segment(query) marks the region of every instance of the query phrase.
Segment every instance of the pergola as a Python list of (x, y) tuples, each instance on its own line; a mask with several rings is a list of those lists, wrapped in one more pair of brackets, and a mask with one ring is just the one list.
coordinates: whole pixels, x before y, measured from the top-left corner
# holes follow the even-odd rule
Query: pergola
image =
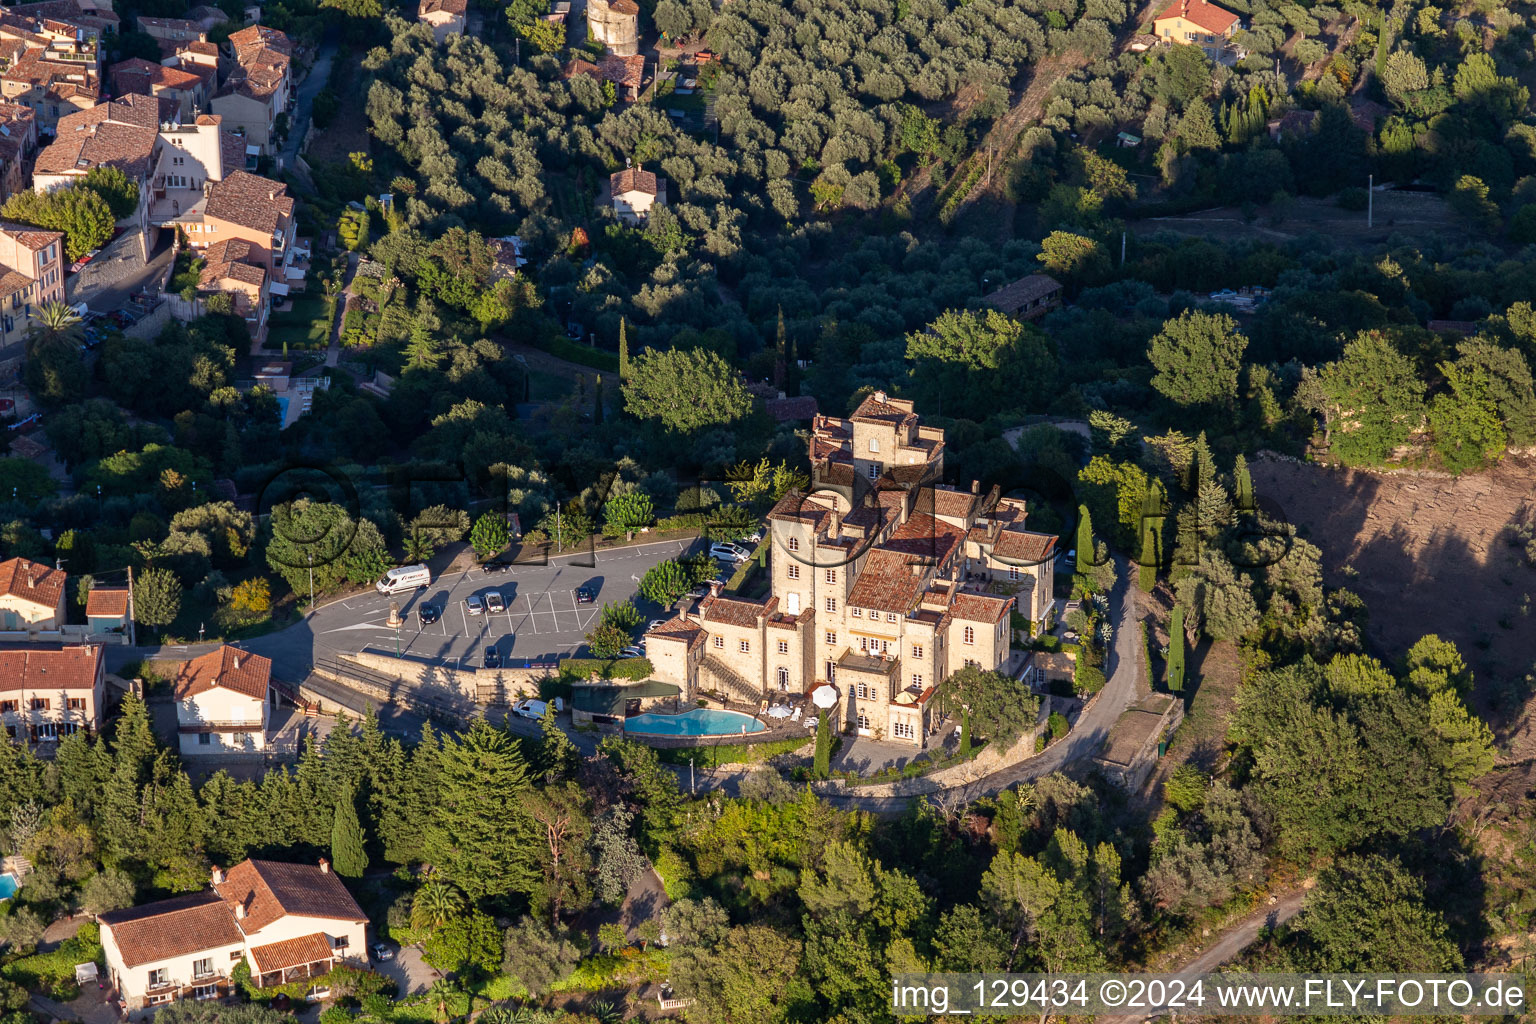
[(334, 964), (335, 954), (326, 936), (322, 932), (307, 935), (253, 948), (251, 954), (253, 965), (253, 980), (258, 989), (327, 974)]

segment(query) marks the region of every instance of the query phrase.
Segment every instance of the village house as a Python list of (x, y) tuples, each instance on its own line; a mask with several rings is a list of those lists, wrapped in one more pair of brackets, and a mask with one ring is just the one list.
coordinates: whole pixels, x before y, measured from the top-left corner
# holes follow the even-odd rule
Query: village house
[(177, 121), (192, 121), (209, 103), (209, 77), (180, 67), (150, 62), (141, 58), (132, 58), (113, 65), (108, 69), (108, 79), (116, 96), (139, 94), (172, 100)]
[(183, 663), (171, 681), (172, 696), (176, 702), (180, 753), (184, 756), (221, 755), (262, 752), (267, 748), (272, 700), (270, 660), (224, 644), (218, 649)]
[(198, 290), (228, 294), (232, 297), (234, 313), (244, 319), (253, 342), (259, 345), (265, 341), (271, 304), (271, 276), (256, 258), (253, 244), (245, 239), (231, 238), (216, 243), (204, 251), (205, 264), (199, 276)]
[[(22, 225), (0, 223), (0, 348), (8, 349), (24, 340), (33, 316), (41, 305), (64, 301), (64, 236), (62, 232), (38, 229)], [(5, 569), (5, 564), (0, 564), (0, 581)], [(5, 614), (0, 610), (0, 621)]]
[(207, 29), (198, 21), (186, 19), (138, 16), (137, 20), (138, 30), (156, 39), (159, 43), (163, 53), (172, 53), (185, 43), (193, 41), (207, 41)]
[(116, 34), (120, 28), (121, 20), (114, 10), (111, 0), (43, 0), (34, 3), (20, 4), (4, 9), (7, 17), (31, 21), (51, 21), (85, 29), (88, 34), (99, 40), (103, 34)]
[(1209, 58), (1218, 60), (1228, 53), (1230, 41), (1234, 33), (1242, 25), (1238, 15), (1206, 0), (1175, 0), (1154, 18), (1154, 34), (1165, 43), (1199, 45)]
[(0, 202), (17, 192), (24, 191), (29, 184), (25, 166), (37, 150), (38, 142), (35, 114), (30, 108), (15, 104), (0, 104)]
[(204, 113), (188, 123), (161, 125), (159, 132), (159, 145), (149, 181), (150, 223), (162, 227), (172, 227), (181, 222), (188, 224), (200, 222), (211, 186), (243, 168), (244, 156), (242, 141), (222, 129), (221, 117)]
[(123, 633), (131, 630), (131, 591), (126, 587), (113, 587), (93, 586), (87, 597), (85, 612), (90, 634), (94, 636), (115, 633)]
[(64, 622), (67, 573), (51, 566), (21, 558), (12, 558), (0, 564), (0, 631), (57, 631)]
[(118, 226), (138, 231), (142, 256), (147, 258), (150, 247), (148, 181), (156, 151), (161, 114), (161, 101), (149, 95), (130, 94), (61, 119), (55, 140), (39, 153), (34, 169), (33, 186), (43, 192), (81, 180), (97, 167), (117, 168), (139, 186), (139, 203), (133, 212), (118, 221)]
[(214, 867), (209, 889), (98, 916), (112, 1002), (132, 1018), (177, 999), (219, 999), (235, 994), (231, 975), (242, 961), (249, 967), (252, 985), (263, 989), (323, 975), (342, 962), (364, 962), (367, 917), (324, 858), (314, 865), (249, 859), (225, 871)]
[(292, 42), (283, 32), (260, 25), (253, 25), (232, 34), (228, 39), (234, 65), (224, 83), (215, 93), (210, 108), (223, 119), (224, 129), (244, 138), (249, 168), (259, 156), (271, 156), (276, 151), (278, 118), (289, 110), (292, 87), (290, 65), (293, 52)]
[(966, 665), (1000, 670), (1011, 656), (1011, 617), (1015, 610), (1038, 628), (1054, 614), (1054, 536), (1026, 530), (1024, 502), (1002, 498), (997, 488), (960, 490), (942, 485), (944, 432), (920, 424), (912, 402), (875, 392), (846, 420), (816, 415), (811, 430), (812, 493), (789, 493), (767, 516), (771, 535), (769, 597), (750, 599), (713, 592), (692, 609), (646, 633), (655, 680), (677, 685), (690, 697), (701, 690), (717, 690), (736, 700), (755, 702), (782, 693), (804, 694), (830, 683), (840, 696), (833, 720), (850, 732), (922, 746), (942, 722), (933, 702), (939, 682)]
[(462, 34), (465, 29), (467, 10), (467, 0), (420, 0), (418, 11), (418, 20), (432, 28), (435, 40), (438, 45), (443, 44), (449, 35)]
[(638, 226), (646, 220), (653, 206), (667, 204), (665, 180), (653, 173), (636, 168), (627, 168), (610, 176), (609, 198), (613, 209), (619, 220), (632, 227)]
[(51, 48), (24, 47), (19, 44), (6, 44), (0, 57), (9, 57), (11, 61), (0, 76), (0, 101), (27, 106), (34, 111), (39, 131), (48, 134), (55, 132), (61, 120), (72, 114), (96, 107), (100, 97), (100, 76), (94, 54), (87, 60), (70, 60)]
[(105, 695), (103, 648), (99, 645), (37, 646), (27, 645), (0, 647), (0, 718), (8, 740), (34, 745), (53, 743), (80, 730), (100, 731)]
[(998, 289), (985, 296), (982, 301), (1008, 315), (1028, 320), (1037, 318), (1060, 306), (1063, 287), (1058, 281), (1045, 274), (1031, 274)]
[[(295, 263), (295, 200), (287, 194), (287, 185), (238, 169), (206, 187), (206, 200), (176, 221), (187, 233), (190, 244), (214, 264), (244, 264), (262, 269), (267, 277), (264, 286), (256, 287), (253, 274), (237, 269), (226, 279), (242, 286), (232, 290), (251, 301), (263, 287), (267, 296), (289, 294), (289, 281), (303, 278), (303, 269)], [(232, 241), (247, 243), (234, 246), (220, 244)], [(257, 318), (264, 324), (265, 310)]]

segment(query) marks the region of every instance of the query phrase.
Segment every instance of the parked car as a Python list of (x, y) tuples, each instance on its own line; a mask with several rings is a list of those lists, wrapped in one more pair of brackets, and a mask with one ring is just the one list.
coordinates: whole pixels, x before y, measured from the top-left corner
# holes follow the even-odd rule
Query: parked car
[(502, 594), (498, 591), (490, 591), (485, 594), (485, 603), (488, 611), (492, 613), (500, 613), (505, 611), (506, 607)]
[(622, 649), (621, 655), (626, 658), (642, 658), (646, 656), (644, 646), (631, 645)]
[(663, 625), (666, 620), (660, 619), (653, 619), (648, 624), (645, 631), (648, 633)]
[(393, 960), (395, 955), (394, 951), (386, 942), (374, 942), (369, 947), (369, 957), (377, 962), (387, 962)]
[(716, 542), (711, 545), (709, 552), (711, 557), (719, 560), (740, 563), (750, 557), (750, 552), (736, 544), (727, 542)]
[(488, 574), (506, 571), (510, 567), (511, 563), (504, 560), (497, 559), (486, 562), (481, 565), (482, 570)]
[(595, 592), (590, 586), (584, 586), (577, 588), (574, 592), (575, 598), (578, 603), (593, 603), (596, 597)]
[(423, 603), (418, 608), (418, 615), (422, 625), (429, 625), (438, 622), (441, 616), (441, 608), (437, 605), (430, 603)]
[(494, 646), (490, 646), (485, 649), (483, 664), (486, 669), (496, 669), (502, 667), (502, 660), (498, 649)]
[(484, 602), (478, 594), (472, 594), (465, 597), (464, 602), (464, 606), (468, 614), (472, 616), (481, 616), (484, 612)]
[(542, 719), (547, 706), (552, 703), (557, 714), (564, 710), (563, 698), (555, 697), (552, 702), (535, 699), (525, 700), (514, 705), (512, 711), (520, 717), (536, 720)]

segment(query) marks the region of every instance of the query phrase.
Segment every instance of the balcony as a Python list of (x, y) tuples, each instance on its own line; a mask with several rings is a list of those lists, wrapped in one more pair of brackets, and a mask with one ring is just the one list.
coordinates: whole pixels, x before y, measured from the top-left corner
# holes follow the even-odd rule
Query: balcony
[(224, 733), (228, 732), (259, 733), (264, 731), (264, 724), (259, 721), (211, 721), (183, 722), (178, 724), (178, 732), (190, 734), (213, 732)]

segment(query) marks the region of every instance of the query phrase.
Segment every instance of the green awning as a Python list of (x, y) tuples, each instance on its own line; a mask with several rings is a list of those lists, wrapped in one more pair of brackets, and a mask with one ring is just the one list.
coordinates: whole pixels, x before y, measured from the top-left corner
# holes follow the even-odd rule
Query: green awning
[(626, 700), (640, 698), (681, 697), (682, 690), (677, 685), (651, 680), (627, 685), (577, 683), (572, 686), (572, 710), (601, 715), (623, 715)]

